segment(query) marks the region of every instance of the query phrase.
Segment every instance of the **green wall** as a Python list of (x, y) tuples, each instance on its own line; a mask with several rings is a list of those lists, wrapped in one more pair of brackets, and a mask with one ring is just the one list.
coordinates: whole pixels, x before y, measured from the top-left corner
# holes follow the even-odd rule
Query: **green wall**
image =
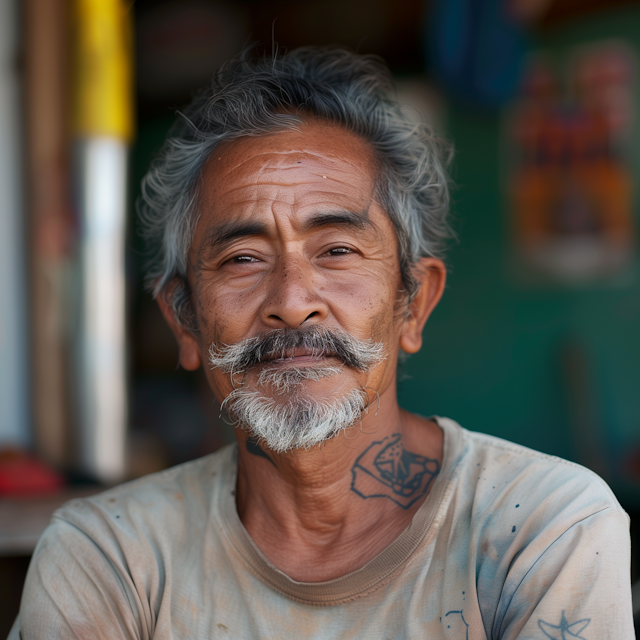
[[(508, 257), (509, 246), (508, 221), (500, 186), (500, 118), (498, 114), (479, 114), (460, 106), (452, 106), (448, 118), (448, 133), (456, 147), (454, 210), (459, 241), (449, 253), (450, 274), (446, 294), (427, 325), (423, 350), (406, 363), (406, 378), (401, 383), (401, 403), (411, 411), (450, 416), (469, 429), (482, 431), (592, 466), (607, 478), (627, 506), (640, 506), (640, 468), (635, 481), (631, 457), (640, 450), (640, 280), (634, 272), (615, 284), (580, 289), (522, 286), (511, 273)], [(598, 15), (573, 25), (559, 27), (541, 37), (538, 46), (560, 56), (571, 45), (611, 38), (623, 38), (640, 49), (640, 10), (635, 8)], [(567, 352), (574, 353), (574, 374), (567, 364)]]

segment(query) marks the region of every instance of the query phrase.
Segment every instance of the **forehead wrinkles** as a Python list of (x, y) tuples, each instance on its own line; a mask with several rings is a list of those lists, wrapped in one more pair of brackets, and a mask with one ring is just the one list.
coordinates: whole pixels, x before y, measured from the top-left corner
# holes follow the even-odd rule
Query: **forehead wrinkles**
[(366, 190), (370, 190), (375, 181), (375, 176), (369, 170), (369, 162), (357, 161), (351, 158), (327, 158), (321, 154), (302, 153), (298, 151), (286, 152), (266, 152), (241, 159), (231, 167), (217, 167), (217, 161), (207, 162), (203, 174), (203, 180), (206, 191), (210, 191), (212, 195), (231, 194), (235, 191), (247, 188), (276, 185), (280, 187), (304, 187), (316, 184), (328, 193), (332, 192), (332, 187), (353, 188), (358, 181)]
[(332, 209), (363, 210), (375, 196), (378, 167), (377, 156), (369, 144), (354, 134), (335, 126), (310, 124), (301, 131), (285, 131), (274, 135), (254, 138), (243, 138), (224, 144), (213, 152), (203, 167), (197, 197), (198, 220), (196, 229), (207, 227), (213, 222), (212, 216), (219, 219), (254, 217), (260, 213), (284, 207), (290, 214), (323, 208)]
[(259, 172), (290, 168), (296, 169), (298, 165), (318, 164), (328, 171), (335, 162), (341, 164), (343, 169), (349, 164), (353, 164), (353, 170), (374, 180), (378, 165), (376, 153), (369, 143), (352, 132), (324, 121), (306, 122), (301, 129), (285, 130), (269, 135), (254, 137), (246, 137), (222, 143), (212, 154), (205, 164), (205, 168), (217, 168), (229, 173), (246, 170), (248, 165), (255, 163), (250, 172)]
[(373, 194), (373, 185), (367, 185), (366, 189), (356, 190), (347, 179), (330, 181), (326, 179), (319, 183), (297, 183), (289, 185), (284, 185), (279, 182), (264, 182), (256, 184), (248, 184), (230, 188), (216, 198), (206, 198), (206, 204), (212, 204), (221, 215), (229, 208), (235, 212), (251, 215), (263, 207), (268, 209), (272, 206), (287, 205), (299, 211), (328, 207), (333, 208), (340, 206), (347, 208), (360, 210), (371, 201)]
[(340, 207), (361, 209), (372, 199), (375, 182), (362, 171), (352, 165), (342, 166), (338, 162), (333, 169), (315, 170), (311, 167), (298, 165), (296, 161), (294, 165), (289, 164), (276, 167), (259, 167), (258, 171), (241, 176), (230, 176), (226, 173), (209, 172), (199, 193), (198, 204), (201, 214), (206, 211), (224, 215), (225, 210), (250, 215), (260, 208), (265, 207), (269, 210), (274, 204), (287, 205), (298, 210), (321, 207)]
[(301, 164), (320, 164), (330, 167), (336, 163), (343, 163), (346, 159), (329, 152), (322, 153), (299, 149), (279, 150), (275, 148), (267, 148), (261, 151), (254, 151), (248, 156), (247, 144), (241, 147), (229, 149), (227, 157), (223, 157), (224, 170), (231, 173), (240, 170), (252, 169), (251, 165), (255, 164), (259, 172), (292, 169), (299, 169)]

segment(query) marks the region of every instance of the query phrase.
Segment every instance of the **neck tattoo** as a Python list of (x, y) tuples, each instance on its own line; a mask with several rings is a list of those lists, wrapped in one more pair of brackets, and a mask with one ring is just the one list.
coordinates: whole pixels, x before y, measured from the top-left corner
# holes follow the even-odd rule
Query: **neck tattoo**
[(257, 439), (252, 437), (248, 437), (246, 441), (246, 450), (251, 454), (255, 456), (264, 458), (268, 460), (273, 466), (277, 468), (277, 466), (273, 460), (264, 450), (260, 445)]
[(410, 452), (404, 448), (400, 434), (396, 433), (372, 444), (359, 456), (352, 468), (352, 478), (351, 489), (363, 499), (376, 498), (388, 498), (404, 509), (408, 508), (427, 493), (440, 468), (438, 461)]
[[(357, 459), (352, 468), (352, 480), (350, 489), (362, 499), (379, 498), (388, 498), (402, 508), (407, 509), (428, 492), (435, 478), (441, 470), (437, 460), (416, 454), (405, 449), (400, 434), (396, 433), (381, 440), (373, 442)], [(246, 441), (246, 451), (252, 455), (266, 459), (277, 469), (277, 466), (270, 455), (263, 449), (255, 437), (249, 437)]]

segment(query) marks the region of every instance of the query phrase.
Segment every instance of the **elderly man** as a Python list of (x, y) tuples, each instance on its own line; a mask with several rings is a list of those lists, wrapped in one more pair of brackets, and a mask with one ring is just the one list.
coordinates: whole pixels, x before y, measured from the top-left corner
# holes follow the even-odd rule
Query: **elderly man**
[(149, 276), (158, 303), (178, 342), (181, 366), (192, 371), (203, 365), (213, 392), (235, 421), (237, 443), (217, 453), (62, 507), (39, 543), (27, 579), (19, 621), (23, 638), (134, 639), (274, 638), (585, 639), (633, 639), (630, 597), (628, 519), (607, 487), (595, 474), (570, 463), (462, 428), (450, 419), (410, 415), (397, 405), (396, 378), (399, 355), (418, 352), (425, 323), (443, 293), (446, 269), (440, 257), (447, 234), (447, 146), (426, 126), (410, 124), (392, 97), (392, 80), (381, 61), (341, 50), (304, 48), (272, 59), (236, 59), (221, 68), (184, 114), (143, 182), (141, 217), (150, 240), (158, 246)]

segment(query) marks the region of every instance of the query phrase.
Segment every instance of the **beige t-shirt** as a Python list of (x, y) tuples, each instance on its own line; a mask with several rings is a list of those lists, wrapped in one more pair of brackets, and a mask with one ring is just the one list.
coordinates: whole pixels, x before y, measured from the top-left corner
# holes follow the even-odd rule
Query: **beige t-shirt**
[(271, 565), (255, 546), (240, 521), (235, 507), (236, 449), (233, 445), (209, 456), (121, 486), (94, 497), (72, 501), (59, 510), (39, 542), (27, 577), (19, 619), (23, 639), (157, 639), (376, 639), (478, 640), (483, 639), (633, 640), (634, 636), (631, 610), (628, 518), (607, 486), (596, 475), (577, 465), (491, 437), (465, 430), (449, 419), (437, 418), (444, 431), (444, 456), (441, 470), (427, 498), (405, 531), (386, 549), (358, 571), (324, 583), (297, 583)]

